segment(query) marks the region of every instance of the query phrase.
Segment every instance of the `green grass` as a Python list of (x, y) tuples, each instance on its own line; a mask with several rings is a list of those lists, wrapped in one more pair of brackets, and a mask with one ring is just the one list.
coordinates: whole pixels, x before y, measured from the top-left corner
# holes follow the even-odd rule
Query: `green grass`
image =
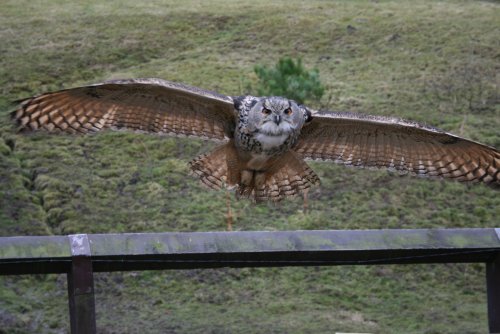
[[(428, 123), (499, 148), (500, 108), (494, 101), (488, 111), (469, 114), (463, 127), (463, 111), (425, 91), (429, 80), (452, 78), (453, 68), (476, 63), (485, 69), (485, 76), (498, 70), (500, 6), (495, 2), (435, 1), (342, 1), (338, 2), (266, 1), (150, 1), (144, 4), (133, 1), (71, 3), (67, 2), (2, 1), (0, 11), (0, 236), (123, 232), (209, 231), (225, 229), (225, 194), (206, 190), (188, 175), (187, 162), (196, 155), (208, 151), (214, 144), (196, 140), (166, 138), (126, 133), (105, 133), (84, 137), (38, 133), (26, 136), (16, 134), (8, 116), (11, 101), (47, 91), (117, 78), (138, 77), (158, 77), (235, 95), (244, 93), (248, 82), (256, 82), (254, 64), (273, 65), (281, 56), (301, 57), (308, 68), (318, 67), (327, 91), (318, 107), (398, 116)], [(387, 333), (485, 333), (487, 329), (483, 265), (445, 265), (205, 270), (96, 274), (98, 332), (205, 333), (328, 333), (336, 331)], [(386, 173), (351, 169), (320, 163), (310, 163), (322, 179), (322, 186), (312, 191), (309, 212), (304, 214), (300, 199), (275, 205), (233, 201), (237, 230), (495, 227), (500, 216), (500, 196), (490, 188), (393, 176)], [(0, 277), (0, 333), (58, 333), (68, 331), (65, 276)], [(498, 99), (498, 88), (493, 81), (488, 87)]]

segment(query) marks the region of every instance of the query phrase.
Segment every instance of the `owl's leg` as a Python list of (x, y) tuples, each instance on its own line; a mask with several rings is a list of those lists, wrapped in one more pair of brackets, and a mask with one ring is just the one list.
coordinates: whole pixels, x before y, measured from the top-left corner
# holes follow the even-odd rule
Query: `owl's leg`
[(230, 199), (231, 197), (228, 189), (226, 187), (225, 193), (226, 191), (226, 200), (227, 214), (226, 212), (227, 230), (229, 231), (233, 231), (233, 227), (232, 229), (233, 223), (233, 215), (231, 205), (231, 201)]
[(260, 188), (265, 184), (266, 180), (266, 173), (261, 171), (255, 171), (254, 176), (254, 183), (256, 188)]
[(242, 169), (241, 174), (240, 184), (245, 187), (249, 187), (252, 185), (254, 176), (254, 171), (250, 170), (243, 170)]
[(308, 196), (309, 188), (307, 188), (303, 190), (303, 200), (304, 198), (303, 206), (303, 210), (304, 214), (307, 214), (308, 212)]
[(242, 169), (240, 172), (240, 178), (238, 184), (238, 188), (236, 193), (236, 197), (239, 199), (241, 197), (249, 197), (251, 196), (254, 189), (254, 171), (252, 170), (246, 169)]

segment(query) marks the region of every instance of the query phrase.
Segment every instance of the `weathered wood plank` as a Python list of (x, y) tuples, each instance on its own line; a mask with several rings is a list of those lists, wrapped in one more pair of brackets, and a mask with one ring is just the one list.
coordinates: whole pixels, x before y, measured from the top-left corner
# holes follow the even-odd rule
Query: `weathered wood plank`
[(0, 237), (0, 274), (23, 274), (46, 273), (61, 273), (68, 272), (71, 262), (71, 253), (67, 236), (18, 236), (14, 237)]
[[(345, 230), (323, 231), (218, 232), (166, 233), (112, 234), (88, 234), (91, 250), (91, 257), (94, 271), (207, 268), (208, 267), (245, 267), (365, 264), (435, 263), (456, 262), (491, 262), (500, 250), (500, 240), (494, 228), (484, 229), (428, 229), (406, 230)], [(0, 274), (12, 274), (66, 272), (70, 271), (71, 255), (68, 238), (64, 236), (49, 237), (8, 237), (0, 238)]]

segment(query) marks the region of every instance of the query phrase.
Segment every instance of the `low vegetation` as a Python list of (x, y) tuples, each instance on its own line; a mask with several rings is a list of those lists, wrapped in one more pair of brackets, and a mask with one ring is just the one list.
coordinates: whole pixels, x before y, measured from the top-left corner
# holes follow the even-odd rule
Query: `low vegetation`
[(284, 57), (279, 59), (276, 65), (272, 68), (261, 65), (255, 65), (254, 71), (258, 78), (257, 96), (283, 96), (292, 99), (301, 104), (307, 101), (310, 102), (319, 101), (324, 94), (324, 88), (319, 78), (319, 74), (317, 69), (309, 71), (305, 69), (299, 57), (296, 61), (289, 57)]
[[(281, 58), (302, 59), (303, 67), (317, 69), (325, 90), (317, 104), (325, 108), (403, 117), (433, 125), (500, 148), (500, 110), (498, 102), (498, 83), (488, 78), (498, 67), (500, 9), (498, 3), (487, 1), (308, 1), (156, 1), (84, 2), (5, 0), (0, 3), (0, 216), (1, 236), (123, 232), (213, 231), (225, 229), (225, 193), (207, 191), (188, 175), (187, 161), (214, 146), (201, 140), (165, 138), (120, 132), (107, 132), (84, 137), (41, 133), (17, 135), (8, 115), (13, 101), (43, 92), (116, 78), (158, 77), (235, 95), (244, 93), (248, 82), (255, 86), (260, 79), (254, 71), (255, 65), (272, 66)], [(98, 332), (102, 333), (327, 333), (336, 332), (407, 333), (487, 333), (484, 269), (483, 265), (443, 265), (201, 270), (96, 274)], [(500, 196), (489, 188), (390, 175), (384, 172), (351, 169), (317, 162), (313, 166), (322, 179), (322, 186), (311, 192), (308, 213), (303, 212), (301, 199), (274, 205), (232, 200), (236, 230), (354, 229), (411, 228), (496, 227), (500, 213)], [(65, 276), (59, 275), (0, 277), (0, 333), (67, 333), (68, 319)], [(465, 85), (460, 70), (465, 64), (482, 73)]]

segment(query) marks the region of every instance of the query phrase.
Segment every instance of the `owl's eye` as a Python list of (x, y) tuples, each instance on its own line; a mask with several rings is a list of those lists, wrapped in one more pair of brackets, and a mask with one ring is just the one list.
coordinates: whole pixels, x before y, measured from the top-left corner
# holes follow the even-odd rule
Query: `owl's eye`
[(262, 113), (267, 115), (271, 114), (271, 110), (270, 110), (266, 108), (265, 107), (262, 111)]
[(292, 109), (290, 108), (286, 108), (288, 109), (284, 110), (284, 114), (287, 115), (293, 114), (292, 113)]

